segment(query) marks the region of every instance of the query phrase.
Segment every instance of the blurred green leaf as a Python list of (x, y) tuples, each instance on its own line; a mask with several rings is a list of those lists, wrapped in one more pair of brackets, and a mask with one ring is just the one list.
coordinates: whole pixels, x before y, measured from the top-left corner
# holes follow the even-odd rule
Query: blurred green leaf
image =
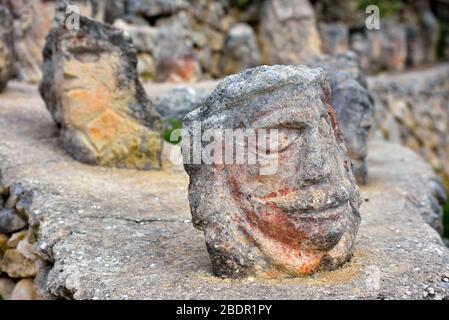
[(176, 141), (170, 141), (170, 137), (171, 137), (173, 131), (178, 129), (182, 129), (182, 121), (179, 120), (174, 118), (171, 118), (167, 120), (164, 127), (164, 131), (163, 136), (164, 140), (168, 142), (173, 144), (177, 144), (181, 141), (181, 137)]

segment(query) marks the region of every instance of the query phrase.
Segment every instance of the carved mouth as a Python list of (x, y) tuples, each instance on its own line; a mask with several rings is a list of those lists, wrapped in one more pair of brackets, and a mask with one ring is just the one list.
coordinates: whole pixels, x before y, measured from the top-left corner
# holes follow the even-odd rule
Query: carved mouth
[(295, 218), (307, 220), (324, 219), (331, 220), (339, 219), (344, 213), (343, 209), (347, 206), (350, 199), (351, 193), (347, 188), (341, 186), (337, 188), (332, 188), (325, 192), (318, 190), (312, 192), (308, 191), (296, 191), (276, 197), (265, 198), (251, 197), (256, 203), (278, 209), (292, 218)]

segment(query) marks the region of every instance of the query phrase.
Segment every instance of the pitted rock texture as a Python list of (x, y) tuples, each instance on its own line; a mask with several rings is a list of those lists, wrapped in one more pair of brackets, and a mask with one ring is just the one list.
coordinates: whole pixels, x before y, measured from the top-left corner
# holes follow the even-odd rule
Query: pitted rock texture
[(8, 81), (12, 78), (14, 71), (14, 53), (13, 30), (13, 22), (12, 17), (7, 8), (2, 6), (0, 2), (0, 93), (6, 86)]
[(262, 47), (263, 62), (267, 64), (297, 64), (306, 63), (321, 53), (321, 41), (317, 29), (314, 12), (313, 8), (308, 0), (295, 0), (291, 1), (275, 0), (270, 1), (265, 1), (262, 9), (260, 39)]
[[(264, 129), (276, 129), (278, 133), (276, 144), (269, 147), (276, 169), (265, 176), (259, 168), (272, 165), (263, 162), (238, 164), (236, 159), (231, 163), (193, 164), (196, 154), (187, 155), (186, 170), (190, 177), (189, 197), (194, 227), (203, 231), (215, 275), (237, 278), (248, 276), (257, 276), (273, 278), (304, 275), (319, 270), (335, 269), (350, 258), (360, 220), (358, 209), (360, 202), (351, 167), (332, 107), (328, 103), (330, 89), (322, 70), (298, 66), (259, 67), (225, 78), (210, 95), (203, 106), (188, 114), (184, 120), (183, 149), (193, 145), (198, 124), (203, 135), (208, 130), (221, 130), (252, 129), (258, 134)], [(262, 148), (259, 140), (264, 139), (259, 136), (258, 151)], [(199, 152), (193, 147), (190, 153)]]
[(40, 92), (56, 122), (61, 128), (61, 138), (65, 148), (73, 158), (86, 163), (108, 166), (134, 168), (147, 170), (160, 168), (160, 163), (162, 122), (160, 117), (148, 99), (138, 79), (136, 68), (137, 61), (136, 52), (120, 30), (81, 16), (79, 32), (67, 30), (62, 20), (50, 31), (44, 51), (44, 78), (40, 86)]
[[(35, 88), (12, 81), (0, 98), (0, 151), (1, 191), (21, 183), (24, 192), (33, 195), (22, 200), (20, 206), (27, 215), (36, 235), (35, 250), (46, 263), (40, 266), (34, 283), (38, 290), (50, 298), (91, 299), (431, 299), (440, 299), (449, 297), (449, 287), (443, 280), (449, 274), (449, 253), (438, 234), (422, 220), (417, 201), (411, 201), (407, 194), (431, 192), (416, 182), (431, 174), (428, 166), (409, 149), (391, 143), (379, 142), (370, 143), (368, 160), (370, 171), (368, 185), (361, 188), (363, 203), (360, 209), (363, 218), (355, 245), (353, 258), (346, 264), (334, 271), (317, 273), (308, 277), (281, 280), (249, 279), (235, 280), (213, 277), (202, 233), (191, 226), (187, 194), (188, 176), (182, 173), (150, 172), (88, 166), (73, 160), (65, 154), (58, 141), (57, 130)], [(4, 292), (3, 279), (0, 279), (0, 295)], [(5, 291), (10, 294), (10, 285)]]
[(348, 52), (343, 54), (331, 56), (323, 56), (319, 58), (314, 62), (314, 66), (323, 68), (325, 70), (327, 79), (331, 87), (331, 95), (329, 101), (335, 111), (339, 125), (341, 131), (348, 151), (348, 155), (351, 160), (356, 179), (359, 184), (365, 184), (367, 179), (368, 169), (366, 163), (366, 159), (368, 151), (367, 143), (369, 131), (373, 123), (374, 102), (367, 88), (367, 82), (359, 66), (357, 56), (352, 52)]
[(402, 74), (373, 76), (368, 78), (369, 89), (375, 99), (375, 120), (373, 130), (375, 137), (385, 139), (408, 146), (422, 155), (439, 174), (442, 178), (448, 192), (449, 190), (449, 137), (448, 133), (449, 127), (449, 64), (445, 63), (426, 69), (406, 72)]

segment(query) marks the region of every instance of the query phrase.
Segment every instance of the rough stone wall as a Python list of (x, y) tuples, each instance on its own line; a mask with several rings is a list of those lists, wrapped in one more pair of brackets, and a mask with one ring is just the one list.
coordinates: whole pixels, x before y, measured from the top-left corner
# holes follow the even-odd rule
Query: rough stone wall
[(375, 99), (375, 113), (374, 136), (379, 137), (405, 145), (419, 152), (440, 175), (445, 183), (447, 191), (449, 188), (449, 65), (445, 64), (421, 71), (414, 71), (396, 75), (383, 75), (368, 78), (369, 88)]
[(30, 200), (31, 193), (24, 190), (20, 184), (15, 184), (7, 187), (2, 185), (2, 176), (0, 171), (0, 299), (23, 300), (34, 300), (39, 298), (33, 284), (33, 278), (36, 276), (40, 261), (34, 252), (32, 246), (36, 239), (34, 231), (30, 229), (28, 224), (29, 218), (24, 208)]

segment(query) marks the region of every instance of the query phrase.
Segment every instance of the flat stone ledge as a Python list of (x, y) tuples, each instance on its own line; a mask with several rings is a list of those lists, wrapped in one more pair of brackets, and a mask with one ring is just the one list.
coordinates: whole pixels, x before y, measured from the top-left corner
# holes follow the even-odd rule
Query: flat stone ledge
[(385, 142), (375, 141), (370, 144), (369, 169), (369, 183), (361, 191), (364, 202), (361, 208), (362, 221), (352, 260), (336, 271), (319, 273), (303, 278), (276, 280), (252, 279), (240, 280), (218, 279), (211, 274), (210, 265), (202, 234), (191, 226), (187, 196), (187, 174), (172, 171), (148, 172), (88, 166), (75, 161), (66, 155), (59, 144), (53, 122), (38, 95), (36, 88), (11, 83), (6, 91), (0, 95), (0, 186), (7, 188), (20, 185), (24, 191), (19, 204), (29, 218), (29, 222), (36, 235), (35, 250), (45, 263), (38, 273), (35, 283), (41, 292), (52, 298), (86, 299), (424, 299), (449, 297), (449, 284), (441, 280), (449, 276), (449, 252), (436, 231), (423, 221), (420, 203), (414, 200), (415, 195), (433, 192), (426, 182), (434, 176), (429, 167), (409, 149)]

